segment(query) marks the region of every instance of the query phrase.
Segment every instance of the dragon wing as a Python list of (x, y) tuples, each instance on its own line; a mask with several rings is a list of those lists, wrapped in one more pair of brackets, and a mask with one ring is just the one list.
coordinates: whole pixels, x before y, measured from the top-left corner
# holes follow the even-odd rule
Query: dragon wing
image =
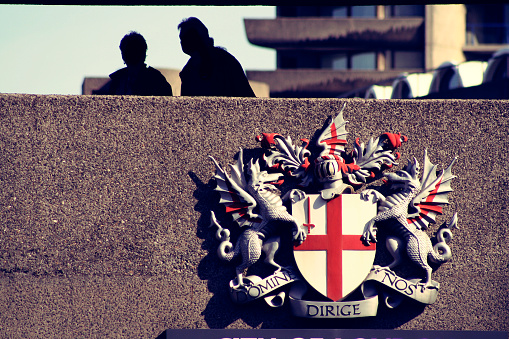
[(257, 205), (256, 201), (247, 191), (247, 183), (243, 169), (243, 153), (241, 148), (236, 165), (229, 165), (231, 170), (231, 177), (226, 172), (217, 162), (214, 158), (210, 156), (216, 167), (216, 173), (214, 177), (218, 186), (213, 190), (220, 192), (220, 203), (225, 205), (227, 213), (231, 213), (233, 218), (241, 228), (245, 226), (249, 227), (261, 222), (260, 215), (253, 213), (253, 211)]
[(452, 167), (458, 157), (454, 158), (448, 167), (437, 176), (436, 170), (437, 166), (431, 163), (426, 150), (424, 154), (424, 159), (423, 172), (421, 180), (421, 188), (420, 192), (412, 201), (409, 205), (409, 213), (407, 218), (407, 222), (414, 225), (419, 229), (426, 229), (430, 223), (435, 223), (437, 214), (442, 214), (443, 206), (449, 204), (448, 195), (452, 191), (451, 182), (456, 176), (452, 175)]
[(317, 141), (317, 146), (323, 147), (323, 151), (319, 154), (322, 156), (335, 155), (340, 156), (341, 152), (345, 152), (345, 146), (347, 143), (346, 137), (347, 133), (345, 126), (349, 122), (344, 120), (343, 116), (343, 112), (347, 104), (345, 104), (338, 115), (331, 122), (325, 129), (319, 137)]

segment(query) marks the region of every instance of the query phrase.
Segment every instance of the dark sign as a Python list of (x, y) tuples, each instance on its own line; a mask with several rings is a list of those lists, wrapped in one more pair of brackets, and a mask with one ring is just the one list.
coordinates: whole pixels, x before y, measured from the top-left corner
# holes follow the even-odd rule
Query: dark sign
[(370, 330), (348, 329), (285, 329), (239, 330), (196, 329), (193, 330), (183, 329), (170, 329), (166, 331), (166, 337), (162, 336), (159, 338), (174, 339), (476, 339), (480, 338), (501, 339), (508, 339), (508, 332), (480, 331), (421, 331), (399, 330)]

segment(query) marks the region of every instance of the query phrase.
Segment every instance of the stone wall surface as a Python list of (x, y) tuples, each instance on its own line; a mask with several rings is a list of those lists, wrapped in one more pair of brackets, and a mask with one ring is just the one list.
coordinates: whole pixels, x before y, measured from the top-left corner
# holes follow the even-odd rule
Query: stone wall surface
[[(509, 101), (481, 100), (403, 100), (219, 98), (0, 95), (0, 338), (154, 338), (167, 328), (373, 328), (439, 330), (509, 330), (509, 248), (507, 244), (509, 219), (508, 198)], [(443, 168), (457, 155), (451, 202), (429, 235), (456, 210), (459, 216), (459, 227), (452, 242), (453, 259), (436, 270), (432, 277), (441, 283), (438, 300), (428, 307), (414, 305), (402, 309), (384, 310), (374, 318), (322, 321), (293, 318), (287, 305), (275, 310), (260, 302), (247, 306), (234, 306), (229, 299), (226, 285), (234, 276), (234, 266), (220, 261), (216, 255), (217, 242), (209, 225), (209, 210), (219, 210), (213, 188), (214, 165), (207, 157), (212, 154), (223, 166), (232, 163), (240, 147), (253, 150), (259, 147), (254, 137), (262, 132), (277, 132), (294, 140), (311, 137), (329, 117), (337, 114), (344, 104), (350, 146), (357, 136), (364, 142), (384, 132), (401, 132), (410, 138), (401, 148), (400, 168), (413, 156), (421, 161), (426, 148), (432, 162)]]

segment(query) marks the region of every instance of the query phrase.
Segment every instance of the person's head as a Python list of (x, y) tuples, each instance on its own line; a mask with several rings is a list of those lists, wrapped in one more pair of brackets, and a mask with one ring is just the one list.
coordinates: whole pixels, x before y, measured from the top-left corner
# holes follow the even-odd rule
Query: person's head
[(206, 48), (213, 47), (214, 41), (209, 35), (207, 27), (198, 19), (194, 17), (189, 18), (185, 19), (178, 25), (180, 41), (183, 52), (189, 55), (198, 52), (205, 50)]
[(145, 62), (147, 47), (146, 41), (142, 35), (136, 32), (132, 31), (123, 37), (120, 43), (120, 49), (122, 54), (122, 58), (127, 66), (140, 64)]

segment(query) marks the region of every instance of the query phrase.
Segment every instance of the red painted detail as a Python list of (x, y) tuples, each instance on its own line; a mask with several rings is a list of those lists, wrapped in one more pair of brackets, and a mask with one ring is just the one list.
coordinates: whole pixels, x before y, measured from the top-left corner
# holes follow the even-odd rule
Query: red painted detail
[(360, 235), (343, 235), (343, 248), (346, 250), (375, 250), (375, 247), (365, 245), (362, 241), (362, 240)]
[(236, 212), (244, 210), (245, 211), (247, 211), (247, 209), (246, 205), (242, 204), (233, 203), (225, 207), (226, 211), (226, 213)]
[(419, 204), (420, 210), (421, 210), (418, 217), (410, 219), (407, 219), (407, 224), (411, 224), (417, 220), (426, 219), (430, 222), (434, 223), (434, 219), (427, 217), (430, 212), (434, 213), (441, 214), (443, 210), (441, 206), (436, 205), (433, 201), (437, 194), (442, 180), (439, 180), (435, 186), (435, 188), (431, 191), (426, 200)]
[(332, 155), (331, 155), (337, 163), (339, 167), (343, 173), (352, 173), (356, 170), (359, 170), (360, 168), (358, 165), (354, 164), (346, 164), (343, 158), (342, 158), (336, 154)]
[(276, 186), (280, 186), (284, 183), (284, 179), (281, 179), (275, 182), (271, 182), (271, 184)]
[(333, 145), (335, 148), (335, 145), (346, 145), (348, 140), (342, 139), (335, 138), (335, 139), (330, 138), (332, 139), (323, 140), (322, 143), (326, 143), (328, 145)]
[(279, 163), (277, 163), (270, 167), (271, 169), (278, 170), (278, 171), (282, 169), (279, 168), (281, 168), (281, 164)]
[(310, 164), (309, 159), (308, 161), (308, 157), (307, 156), (304, 160), (304, 164), (303, 164), (299, 167), (305, 168), (303, 169), (307, 172), (309, 168)]
[(440, 179), (435, 186), (434, 190), (430, 192), (430, 193), (426, 199), (425, 202), (429, 203), (433, 201), (435, 197), (438, 192), (440, 186), (442, 182), (442, 179)]
[[(333, 140), (337, 140), (337, 133), (335, 125), (335, 123), (334, 122), (331, 126), (331, 139)], [(334, 154), (335, 149), (336, 145), (335, 143), (330, 143), (332, 144), (327, 143), (330, 147), (331, 145), (330, 154)]]
[(334, 160), (338, 165), (339, 170), (340, 170), (344, 173), (352, 173), (360, 169), (360, 166), (357, 165), (352, 163), (348, 164), (345, 163), (345, 160), (338, 155), (336, 154), (331, 154), (327, 155), (324, 155), (316, 159), (315, 160), (316, 165), (317, 164), (326, 160)]
[(233, 202), (232, 204), (241, 204), (240, 198), (239, 197), (234, 191), (232, 187), (228, 181), (225, 181), (226, 184), (228, 189), (228, 193), (229, 193), (231, 197)]
[(256, 141), (261, 142), (261, 145), (263, 148), (270, 149), (271, 147), (276, 145), (275, 139), (277, 136), (281, 136), (280, 134), (276, 133), (262, 133), (262, 134), (255, 137)]
[(374, 172), (370, 172), (370, 178), (374, 178), (375, 177), (375, 173)]
[(354, 173), (353, 172), (360, 169), (360, 166), (359, 166), (355, 164), (347, 164), (348, 168), (350, 169), (350, 173)]
[(408, 141), (408, 138), (400, 133), (395, 134), (393, 133), (384, 133), (383, 135), (387, 137), (390, 143), (390, 148), (393, 150), (401, 146), (402, 144), (402, 142), (404, 142)]
[(253, 222), (261, 222), (261, 219), (250, 219), (247, 213), (248, 209), (248, 204), (244, 202), (241, 202), (241, 201), (238, 195), (236, 194), (228, 181), (225, 181), (226, 184), (228, 189), (228, 193), (229, 193), (233, 202), (225, 206), (225, 209), (226, 213), (238, 213), (243, 219), (252, 221)]
[[(302, 224), (308, 228), (308, 234), (310, 234), (311, 230), (311, 228), (317, 227), (313, 224), (309, 223), (306, 223)], [(308, 215), (309, 215), (309, 211), (311, 211), (311, 205), (309, 197), (307, 200)], [(308, 219), (310, 219), (309, 216)]]
[(347, 144), (347, 140), (342, 139), (338, 139), (337, 134), (335, 123), (332, 123), (330, 127), (331, 131), (331, 138), (321, 141), (321, 143), (324, 143), (331, 147), (330, 148), (329, 154), (334, 154), (336, 149), (337, 144), (338, 145), (345, 145)]
[(313, 224), (304, 223), (303, 226), (306, 226), (308, 229), (308, 234), (310, 234), (311, 230), (311, 228), (317, 227)]
[(343, 173), (352, 173), (355, 171), (360, 169), (360, 167), (358, 165), (354, 164), (346, 164), (342, 158), (340, 162), (339, 160), (338, 163)]
[(436, 205), (432, 205), (425, 203), (423, 203), (418, 206), (422, 209), (421, 210), (433, 211), (437, 213), (442, 214), (443, 210), (444, 209), (440, 206)]
[[(336, 198), (327, 202), (326, 210), (327, 210), (327, 235), (315, 235), (309, 234), (304, 242), (298, 246), (294, 246), (295, 251), (327, 250), (327, 297), (334, 301), (340, 300), (343, 296), (342, 285), (343, 285), (342, 266), (342, 254), (343, 250), (376, 250), (376, 246), (367, 246), (362, 243), (360, 235), (342, 235), (342, 195)], [(308, 212), (310, 210), (310, 203), (308, 198)], [(308, 223), (312, 223), (309, 219), (310, 213), (308, 213)]]

